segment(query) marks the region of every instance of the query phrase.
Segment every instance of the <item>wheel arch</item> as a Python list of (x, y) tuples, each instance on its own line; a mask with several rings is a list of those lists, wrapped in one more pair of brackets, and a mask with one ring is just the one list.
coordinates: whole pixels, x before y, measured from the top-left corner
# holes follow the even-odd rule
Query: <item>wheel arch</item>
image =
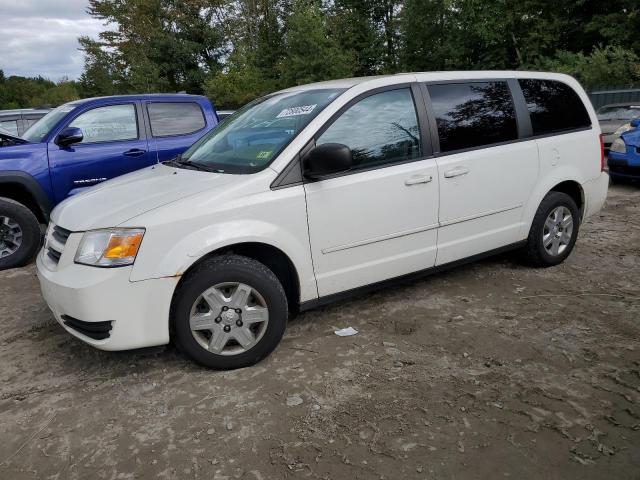
[(255, 241), (248, 241), (235, 243), (221, 247), (204, 255), (190, 265), (182, 275), (178, 283), (174, 292), (174, 297), (179, 290), (182, 283), (197, 267), (205, 261), (216, 256), (227, 254), (233, 254), (248, 257), (261, 263), (271, 270), (281, 283), (285, 291), (289, 310), (291, 316), (295, 316), (299, 311), (301, 286), (298, 272), (291, 258), (279, 248), (267, 243)]
[(44, 223), (48, 223), (51, 210), (51, 203), (48, 197), (36, 179), (26, 173), (17, 171), (7, 171), (5, 172), (0, 172), (0, 197), (9, 198), (22, 204), (34, 213), (39, 222)]
[(547, 192), (547, 194), (552, 191), (564, 193), (570, 196), (575, 202), (577, 207), (580, 214), (580, 219), (582, 220), (584, 213), (585, 197), (584, 190), (581, 185), (581, 184), (574, 180), (567, 180), (557, 184)]
[(529, 196), (524, 208), (520, 236), (523, 239), (527, 238), (536, 212), (542, 201), (549, 193), (553, 191), (565, 193), (575, 201), (582, 219), (585, 213), (585, 206), (587, 202), (583, 185), (586, 179), (584, 179), (581, 171), (571, 166), (564, 166), (553, 170), (539, 180)]

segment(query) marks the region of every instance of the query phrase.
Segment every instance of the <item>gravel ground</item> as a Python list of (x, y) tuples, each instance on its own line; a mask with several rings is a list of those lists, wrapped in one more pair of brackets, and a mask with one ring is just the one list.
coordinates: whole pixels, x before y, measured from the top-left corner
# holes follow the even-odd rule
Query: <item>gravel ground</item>
[[(140, 478), (192, 479), (434, 479), (489, 478), (539, 479), (640, 478), (640, 191), (637, 186), (614, 186), (603, 212), (583, 225), (575, 252), (562, 266), (541, 270), (521, 266), (513, 255), (499, 256), (420, 281), (305, 314), (292, 321), (282, 344), (272, 356), (255, 367), (231, 372), (212, 372), (194, 366), (170, 348), (153, 353), (99, 352), (70, 337), (55, 323), (40, 296), (33, 266), (0, 273), (0, 468), (0, 479)], [(348, 325), (360, 330), (358, 336), (339, 338), (332, 331)]]

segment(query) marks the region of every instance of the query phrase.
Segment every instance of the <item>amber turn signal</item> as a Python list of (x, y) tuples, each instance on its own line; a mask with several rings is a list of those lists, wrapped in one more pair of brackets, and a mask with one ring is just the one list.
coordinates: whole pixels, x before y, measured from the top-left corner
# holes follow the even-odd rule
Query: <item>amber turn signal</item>
[(119, 259), (131, 257), (135, 257), (136, 256), (143, 237), (143, 233), (137, 233), (137, 234), (125, 236), (119, 235), (112, 235), (106, 248), (103, 256), (106, 258), (115, 259)]

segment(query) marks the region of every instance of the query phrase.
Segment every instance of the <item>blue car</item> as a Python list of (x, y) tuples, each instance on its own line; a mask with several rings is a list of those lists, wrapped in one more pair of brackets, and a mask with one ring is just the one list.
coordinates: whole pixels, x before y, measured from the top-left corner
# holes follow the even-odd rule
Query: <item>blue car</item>
[(630, 122), (632, 129), (624, 133), (612, 143), (608, 158), (609, 172), (612, 181), (619, 181), (636, 179), (640, 179), (640, 127), (640, 119), (635, 119)]
[(70, 102), (51, 111), (28, 129), (22, 136), (0, 130), (0, 270), (25, 264), (33, 257), (40, 243), (40, 224), (47, 223), (49, 213), (54, 206), (66, 198), (101, 182), (150, 165), (177, 157), (218, 123), (218, 117), (214, 107), (206, 97), (181, 94), (160, 94), (156, 95), (136, 95), (93, 98)]

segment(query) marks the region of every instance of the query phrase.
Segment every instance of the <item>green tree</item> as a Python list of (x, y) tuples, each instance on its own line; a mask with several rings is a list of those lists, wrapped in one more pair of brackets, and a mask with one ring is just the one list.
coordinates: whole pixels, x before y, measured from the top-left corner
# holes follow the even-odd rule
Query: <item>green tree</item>
[(563, 51), (559, 51), (554, 58), (542, 58), (537, 65), (538, 69), (566, 73), (575, 77), (587, 88), (591, 89), (597, 87), (609, 86), (630, 87), (640, 84), (640, 57), (634, 52), (619, 46), (609, 46), (605, 47), (597, 46), (590, 54), (586, 55), (581, 52), (575, 53)]
[(335, 38), (341, 49), (353, 58), (353, 74), (359, 76), (373, 75), (382, 71), (385, 66), (385, 43), (384, 32), (378, 27), (376, 0), (336, 0), (330, 10), (330, 35)]
[(215, 104), (217, 108), (230, 108), (235, 109), (243, 105), (256, 98), (276, 89), (275, 81), (264, 77), (260, 69), (255, 65), (244, 60), (238, 59), (237, 63), (233, 63), (227, 72), (222, 72), (207, 80), (204, 86), (204, 92)]
[[(637, 83), (634, 55), (640, 55), (640, 3), (636, 0), (425, 0), (211, 0), (90, 0), (89, 13), (111, 27), (96, 40), (80, 39), (86, 60), (85, 69), (78, 86), (81, 95), (92, 95), (152, 91), (171, 91), (206, 92), (221, 106), (235, 107), (272, 90), (297, 84), (346, 76), (421, 70), (543, 68), (572, 72), (588, 84), (602, 82), (604, 77), (623, 85)], [(27, 88), (15, 81), (9, 96), (0, 82), (0, 97), (21, 104), (29, 97), (37, 97), (44, 86), (36, 83)]]
[(403, 0), (375, 0), (374, 5), (374, 20), (382, 34), (385, 53), (383, 59), (385, 73), (395, 73), (398, 68), (398, 48), (400, 41), (400, 15), (404, 2)]
[(236, 56), (230, 60), (236, 65), (241, 64), (250, 70), (253, 66), (269, 79), (274, 79), (278, 76), (275, 67), (285, 54), (285, 47), (283, 37), (285, 28), (284, 20), (289, 14), (290, 6), (288, 0), (238, 0), (239, 10), (237, 15), (230, 20), (231, 27), (230, 35), (233, 40), (233, 50)]
[(91, 97), (103, 95), (113, 95), (122, 91), (126, 91), (126, 85), (123, 84), (125, 80), (119, 73), (117, 67), (111, 62), (114, 56), (104, 50), (105, 45), (101, 42), (93, 40), (88, 37), (80, 37), (79, 41), (81, 48), (84, 52), (85, 58), (84, 70), (79, 81), (81, 94), (85, 97)]
[(402, 45), (401, 60), (404, 69), (482, 69), (527, 68), (540, 64), (544, 59), (555, 58), (558, 51), (589, 54), (595, 45), (621, 45), (634, 50), (638, 29), (639, 7), (636, 1), (624, 0), (557, 0), (553, 2), (542, 0), (406, 0), (401, 19)]
[(461, 28), (455, 17), (456, 13), (452, 9), (449, 1), (441, 0), (406, 0), (401, 16), (401, 34), (400, 61), (402, 69), (411, 71), (432, 70), (444, 70), (457, 68), (468, 54), (466, 44), (457, 43), (461, 36)]
[[(117, 27), (113, 30), (108, 30), (100, 34), (99, 43), (84, 39), (83, 44), (88, 61), (83, 84), (91, 88), (105, 86), (104, 79), (110, 77), (120, 82), (124, 88), (130, 91), (173, 91), (184, 90), (199, 94), (206, 77), (221, 70), (223, 57), (227, 52), (223, 1), (201, 0), (90, 0), (88, 11), (92, 16)], [(110, 62), (114, 70), (109, 73), (103, 66), (105, 62)]]
[(329, 35), (329, 31), (327, 19), (317, 2), (305, 0), (299, 0), (294, 3), (290, 16), (286, 19), (284, 40), (286, 55), (279, 65), (280, 83), (283, 87), (343, 77), (352, 75), (353, 58), (348, 53), (341, 49), (337, 41)]
[(56, 83), (42, 77), (36, 77), (32, 78), (17, 76), (9, 76), (0, 81), (0, 109), (22, 108), (40, 106), (56, 106), (69, 101), (79, 98), (77, 82), (64, 79)]

